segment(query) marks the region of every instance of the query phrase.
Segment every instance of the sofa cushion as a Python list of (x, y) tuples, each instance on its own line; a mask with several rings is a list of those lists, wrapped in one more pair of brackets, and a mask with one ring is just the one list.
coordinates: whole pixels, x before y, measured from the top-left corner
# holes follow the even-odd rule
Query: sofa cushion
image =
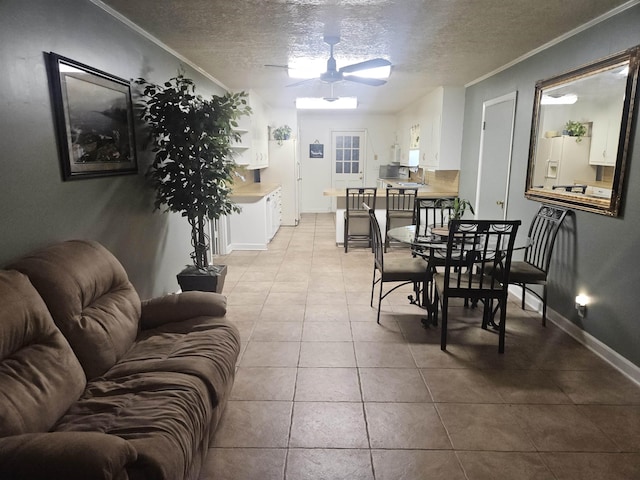
[(44, 300), (55, 322), (69, 342), (80, 362), (89, 380), (104, 373), (116, 363), (132, 345), (137, 334), (140, 315), (140, 300), (123, 267), (111, 253), (97, 242), (74, 240), (57, 244), (31, 254), (13, 263), (11, 267), (26, 274)]
[(160, 326), (166, 323), (177, 322), (195, 317), (205, 316), (212, 317), (223, 317), (226, 313), (226, 297), (220, 294), (211, 292), (191, 291), (186, 291), (179, 294), (171, 294), (143, 301), (141, 314), (140, 325), (143, 330)]
[(0, 357), (0, 437), (26, 433), (47, 432), (85, 389), (85, 378), (81, 367), (67, 341), (55, 325), (43, 301), (25, 275), (15, 271), (0, 271)]
[(115, 435), (127, 440), (136, 450), (138, 460), (127, 469), (136, 472), (136, 477), (163, 480), (194, 478), (201, 465), (191, 466), (199, 451), (208, 447), (209, 438), (214, 408), (206, 385), (197, 377), (183, 373), (169, 372), (148, 372), (133, 374), (111, 379), (100, 378), (89, 383), (83, 396), (60, 420), (54, 428), (57, 432), (92, 431)]
[(217, 405), (227, 386), (232, 385), (235, 371), (235, 364), (240, 348), (239, 332), (236, 327), (223, 318), (197, 317), (191, 319), (166, 324), (154, 329), (142, 331), (135, 345), (113, 368), (104, 374), (105, 379), (115, 379), (142, 372), (177, 372), (186, 373), (200, 378), (209, 390), (212, 404)]
[(46, 432), (0, 438), (0, 470), (2, 479), (57, 480), (102, 480), (124, 480), (128, 478), (125, 468), (136, 460), (137, 455), (132, 445), (127, 441), (116, 436), (92, 432)]

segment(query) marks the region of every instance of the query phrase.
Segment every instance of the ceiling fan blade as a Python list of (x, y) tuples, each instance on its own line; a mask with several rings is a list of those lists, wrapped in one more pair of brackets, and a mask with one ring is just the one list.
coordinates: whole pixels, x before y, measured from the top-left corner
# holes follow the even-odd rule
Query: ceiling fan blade
[(288, 69), (291, 68), (287, 65), (271, 64), (265, 64), (264, 67), (272, 67), (279, 68)]
[(387, 82), (386, 80), (370, 78), (360, 77), (353, 75), (345, 75), (344, 80), (368, 85), (373, 86), (380, 86), (386, 84)]
[(308, 83), (318, 80), (317, 78), (312, 78), (310, 79), (305, 79), (285, 86), (288, 88), (289, 87), (294, 87), (302, 85)]
[(391, 62), (385, 59), (380, 58), (373, 59), (354, 64), (348, 65), (340, 68), (339, 71), (342, 73), (351, 73), (363, 70), (371, 69), (380, 67), (389, 66), (391, 65)]

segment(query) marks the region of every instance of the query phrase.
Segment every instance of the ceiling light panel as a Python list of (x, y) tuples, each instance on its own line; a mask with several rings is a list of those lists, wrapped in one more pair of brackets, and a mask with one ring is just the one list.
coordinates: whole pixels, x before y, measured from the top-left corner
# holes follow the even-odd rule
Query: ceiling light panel
[(343, 97), (327, 99), (320, 97), (298, 97), (296, 100), (296, 109), (315, 109), (319, 110), (338, 109), (353, 109), (357, 108), (357, 97)]

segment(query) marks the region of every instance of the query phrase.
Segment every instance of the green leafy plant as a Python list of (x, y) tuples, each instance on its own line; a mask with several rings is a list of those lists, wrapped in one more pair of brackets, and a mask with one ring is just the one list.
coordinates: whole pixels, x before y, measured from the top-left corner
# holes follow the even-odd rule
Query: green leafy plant
[(277, 141), (279, 145), (282, 145), (282, 142), (289, 139), (292, 131), (291, 127), (287, 125), (283, 125), (283, 126), (276, 128), (273, 132), (273, 138)]
[(240, 210), (230, 199), (231, 187), (236, 166), (232, 156), (232, 143), (240, 141), (240, 134), (234, 131), (238, 117), (252, 113), (244, 92), (213, 95), (208, 99), (195, 94), (195, 83), (180, 71), (177, 76), (170, 79), (161, 86), (149, 82), (140, 77), (134, 82), (142, 87), (140, 105), (142, 118), (148, 126), (148, 133), (153, 145), (154, 159), (147, 172), (147, 176), (156, 190), (155, 208), (178, 213), (187, 218), (191, 227), (192, 259), (194, 266), (201, 271), (207, 270), (209, 241), (205, 226), (205, 219), (211, 220)]
[(582, 137), (587, 133), (587, 129), (585, 125), (577, 121), (568, 120), (565, 125), (564, 128), (569, 136), (576, 137), (576, 143), (580, 143), (582, 141)]
[(463, 199), (459, 197), (456, 197), (452, 199), (439, 199), (437, 202), (437, 206), (440, 208), (447, 208), (451, 209), (451, 220), (458, 220), (462, 218), (467, 210), (467, 209), (472, 213), (470, 214), (475, 214), (475, 212), (472, 205), (467, 199)]

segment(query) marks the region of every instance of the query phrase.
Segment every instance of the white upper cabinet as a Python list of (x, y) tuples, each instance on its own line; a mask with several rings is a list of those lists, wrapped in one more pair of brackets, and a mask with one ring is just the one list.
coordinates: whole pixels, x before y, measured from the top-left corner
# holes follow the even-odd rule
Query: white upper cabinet
[(600, 121), (594, 120), (592, 130), (591, 147), (589, 159), (589, 163), (592, 165), (615, 166), (617, 155), (617, 147), (619, 142), (620, 126), (620, 121), (609, 121), (607, 118)]
[(241, 142), (233, 147), (235, 155), (235, 161), (249, 170), (263, 168), (268, 166), (268, 128), (265, 111), (265, 106), (263, 101), (254, 91), (249, 91), (248, 103), (252, 110), (250, 117), (241, 117), (237, 130), (242, 136)]
[(250, 148), (249, 138), (248, 134), (249, 130), (242, 128), (235, 128), (234, 132), (238, 133), (241, 137), (240, 141), (233, 143), (232, 147), (231, 147), (234, 153), (236, 162), (241, 163), (240, 157), (244, 152)]
[(418, 104), (402, 111), (398, 123), (398, 138), (401, 144), (404, 158), (409, 149), (412, 133), (419, 130), (419, 166), (432, 170), (459, 170), (460, 166), (464, 112), (465, 95), (463, 87), (441, 87), (435, 89), (424, 97)]
[(460, 87), (439, 87), (427, 96), (425, 106), (423, 110), (421, 123), (425, 125), (420, 141), (422, 154), (420, 165), (429, 169), (442, 170), (458, 170), (460, 166), (465, 97), (464, 88)]

